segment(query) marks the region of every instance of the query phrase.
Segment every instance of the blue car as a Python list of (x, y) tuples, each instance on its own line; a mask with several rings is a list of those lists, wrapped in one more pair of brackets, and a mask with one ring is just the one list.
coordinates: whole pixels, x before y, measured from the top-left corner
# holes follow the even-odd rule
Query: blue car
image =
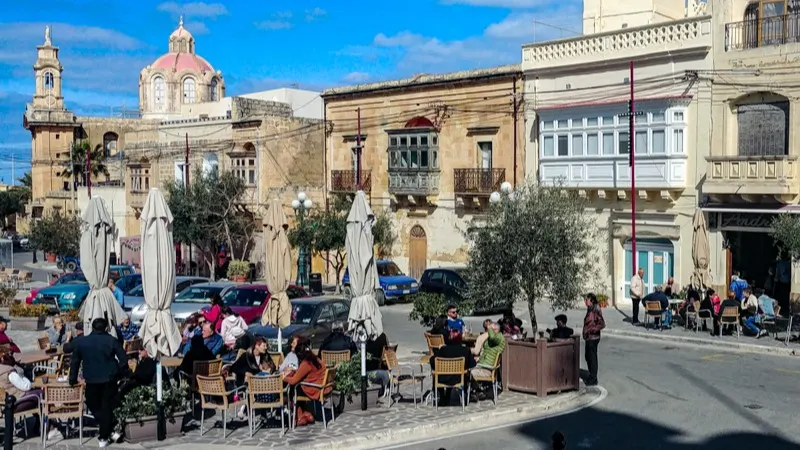
[(90, 291), (90, 285), (85, 281), (75, 280), (47, 287), (38, 291), (37, 295), (33, 300), (32, 304), (42, 304), (50, 306), (51, 312), (63, 311), (80, 308), (81, 305)]
[[(379, 306), (383, 306), (387, 299), (396, 302), (403, 301), (410, 296), (418, 292), (419, 285), (416, 279), (404, 274), (394, 262), (386, 260), (378, 260), (376, 264), (379, 280), (380, 288), (376, 291), (375, 296), (376, 301)], [(349, 272), (346, 268), (342, 280), (342, 284), (344, 287), (344, 294), (346, 298), (350, 298), (351, 294), (349, 282)]]

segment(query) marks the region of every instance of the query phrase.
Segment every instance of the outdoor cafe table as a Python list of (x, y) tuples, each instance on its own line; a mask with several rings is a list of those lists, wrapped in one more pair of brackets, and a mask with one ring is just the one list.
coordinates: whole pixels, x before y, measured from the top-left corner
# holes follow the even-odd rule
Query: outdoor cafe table
[(31, 352), (26, 352), (21, 354), (17, 359), (18, 363), (21, 365), (28, 365), (40, 363), (49, 361), (63, 354), (63, 350), (61, 347), (57, 347), (57, 351), (53, 352), (47, 352), (44, 350), (39, 350)]

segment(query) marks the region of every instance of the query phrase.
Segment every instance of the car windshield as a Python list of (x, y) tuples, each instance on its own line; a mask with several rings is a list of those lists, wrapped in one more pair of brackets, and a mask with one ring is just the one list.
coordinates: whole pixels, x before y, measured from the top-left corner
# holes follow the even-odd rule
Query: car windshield
[(306, 325), (311, 324), (313, 319), (316, 308), (316, 306), (312, 304), (292, 304), (292, 308), (291, 321), (292, 324), (301, 324)]
[(263, 289), (243, 289), (239, 288), (237, 289), (233, 289), (227, 292), (222, 299), (225, 305), (233, 307), (250, 307), (262, 305), (267, 297), (268, 292)]
[(127, 295), (135, 297), (143, 297), (143, 285), (139, 285), (131, 289), (127, 294)]
[(395, 263), (391, 262), (390, 263), (380, 264), (377, 265), (377, 271), (379, 276), (399, 276), (404, 275), (403, 273)]
[(86, 282), (85, 278), (82, 274), (78, 274), (75, 273), (71, 274), (64, 275), (56, 280), (54, 284), (62, 284), (71, 282), (76, 281), (81, 281)]
[(211, 296), (215, 294), (219, 295), (222, 290), (222, 287), (198, 286), (193, 286), (182, 291), (175, 299), (174, 302), (183, 303), (209, 303)]

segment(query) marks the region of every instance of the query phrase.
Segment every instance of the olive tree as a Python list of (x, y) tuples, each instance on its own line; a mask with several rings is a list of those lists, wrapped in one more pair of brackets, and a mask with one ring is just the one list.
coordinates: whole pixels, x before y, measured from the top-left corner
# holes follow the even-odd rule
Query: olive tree
[(491, 206), (486, 216), (474, 220), (467, 233), (470, 245), (466, 277), (470, 287), (469, 295), (477, 308), (492, 306), (511, 306), (517, 300), (527, 301), (534, 336), (538, 330), (534, 305), (542, 301), (549, 301), (553, 309), (569, 309), (586, 293), (585, 289), (596, 275), (593, 240), (597, 234), (597, 225), (585, 200), (579, 197), (575, 191), (564, 189), (560, 186), (544, 187), (528, 183)]
[(800, 259), (800, 219), (792, 214), (779, 214), (772, 220), (772, 235), (779, 249), (785, 252), (792, 260), (796, 260)]

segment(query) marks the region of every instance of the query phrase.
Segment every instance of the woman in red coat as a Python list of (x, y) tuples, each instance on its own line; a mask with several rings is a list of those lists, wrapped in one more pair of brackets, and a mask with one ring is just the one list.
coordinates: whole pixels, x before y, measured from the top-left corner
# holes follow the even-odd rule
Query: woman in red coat
[[(320, 359), (313, 353), (308, 345), (304, 345), (295, 349), (299, 362), (299, 367), (291, 373), (285, 374), (284, 379), (289, 385), (296, 386), (302, 383), (310, 383), (320, 385), (324, 384), (327, 369)], [(314, 416), (309, 412), (303, 410), (295, 405), (297, 408), (297, 425), (301, 426), (314, 423)], [(314, 401), (320, 400), (321, 389), (309, 386), (300, 386), (305, 396)], [(329, 386), (325, 391), (326, 396), (333, 388)]]
[(209, 310), (206, 311), (202, 311), (203, 319), (213, 325), (214, 329), (217, 333), (220, 333), (222, 321), (222, 301), (219, 295), (213, 294), (211, 297), (211, 304)]

